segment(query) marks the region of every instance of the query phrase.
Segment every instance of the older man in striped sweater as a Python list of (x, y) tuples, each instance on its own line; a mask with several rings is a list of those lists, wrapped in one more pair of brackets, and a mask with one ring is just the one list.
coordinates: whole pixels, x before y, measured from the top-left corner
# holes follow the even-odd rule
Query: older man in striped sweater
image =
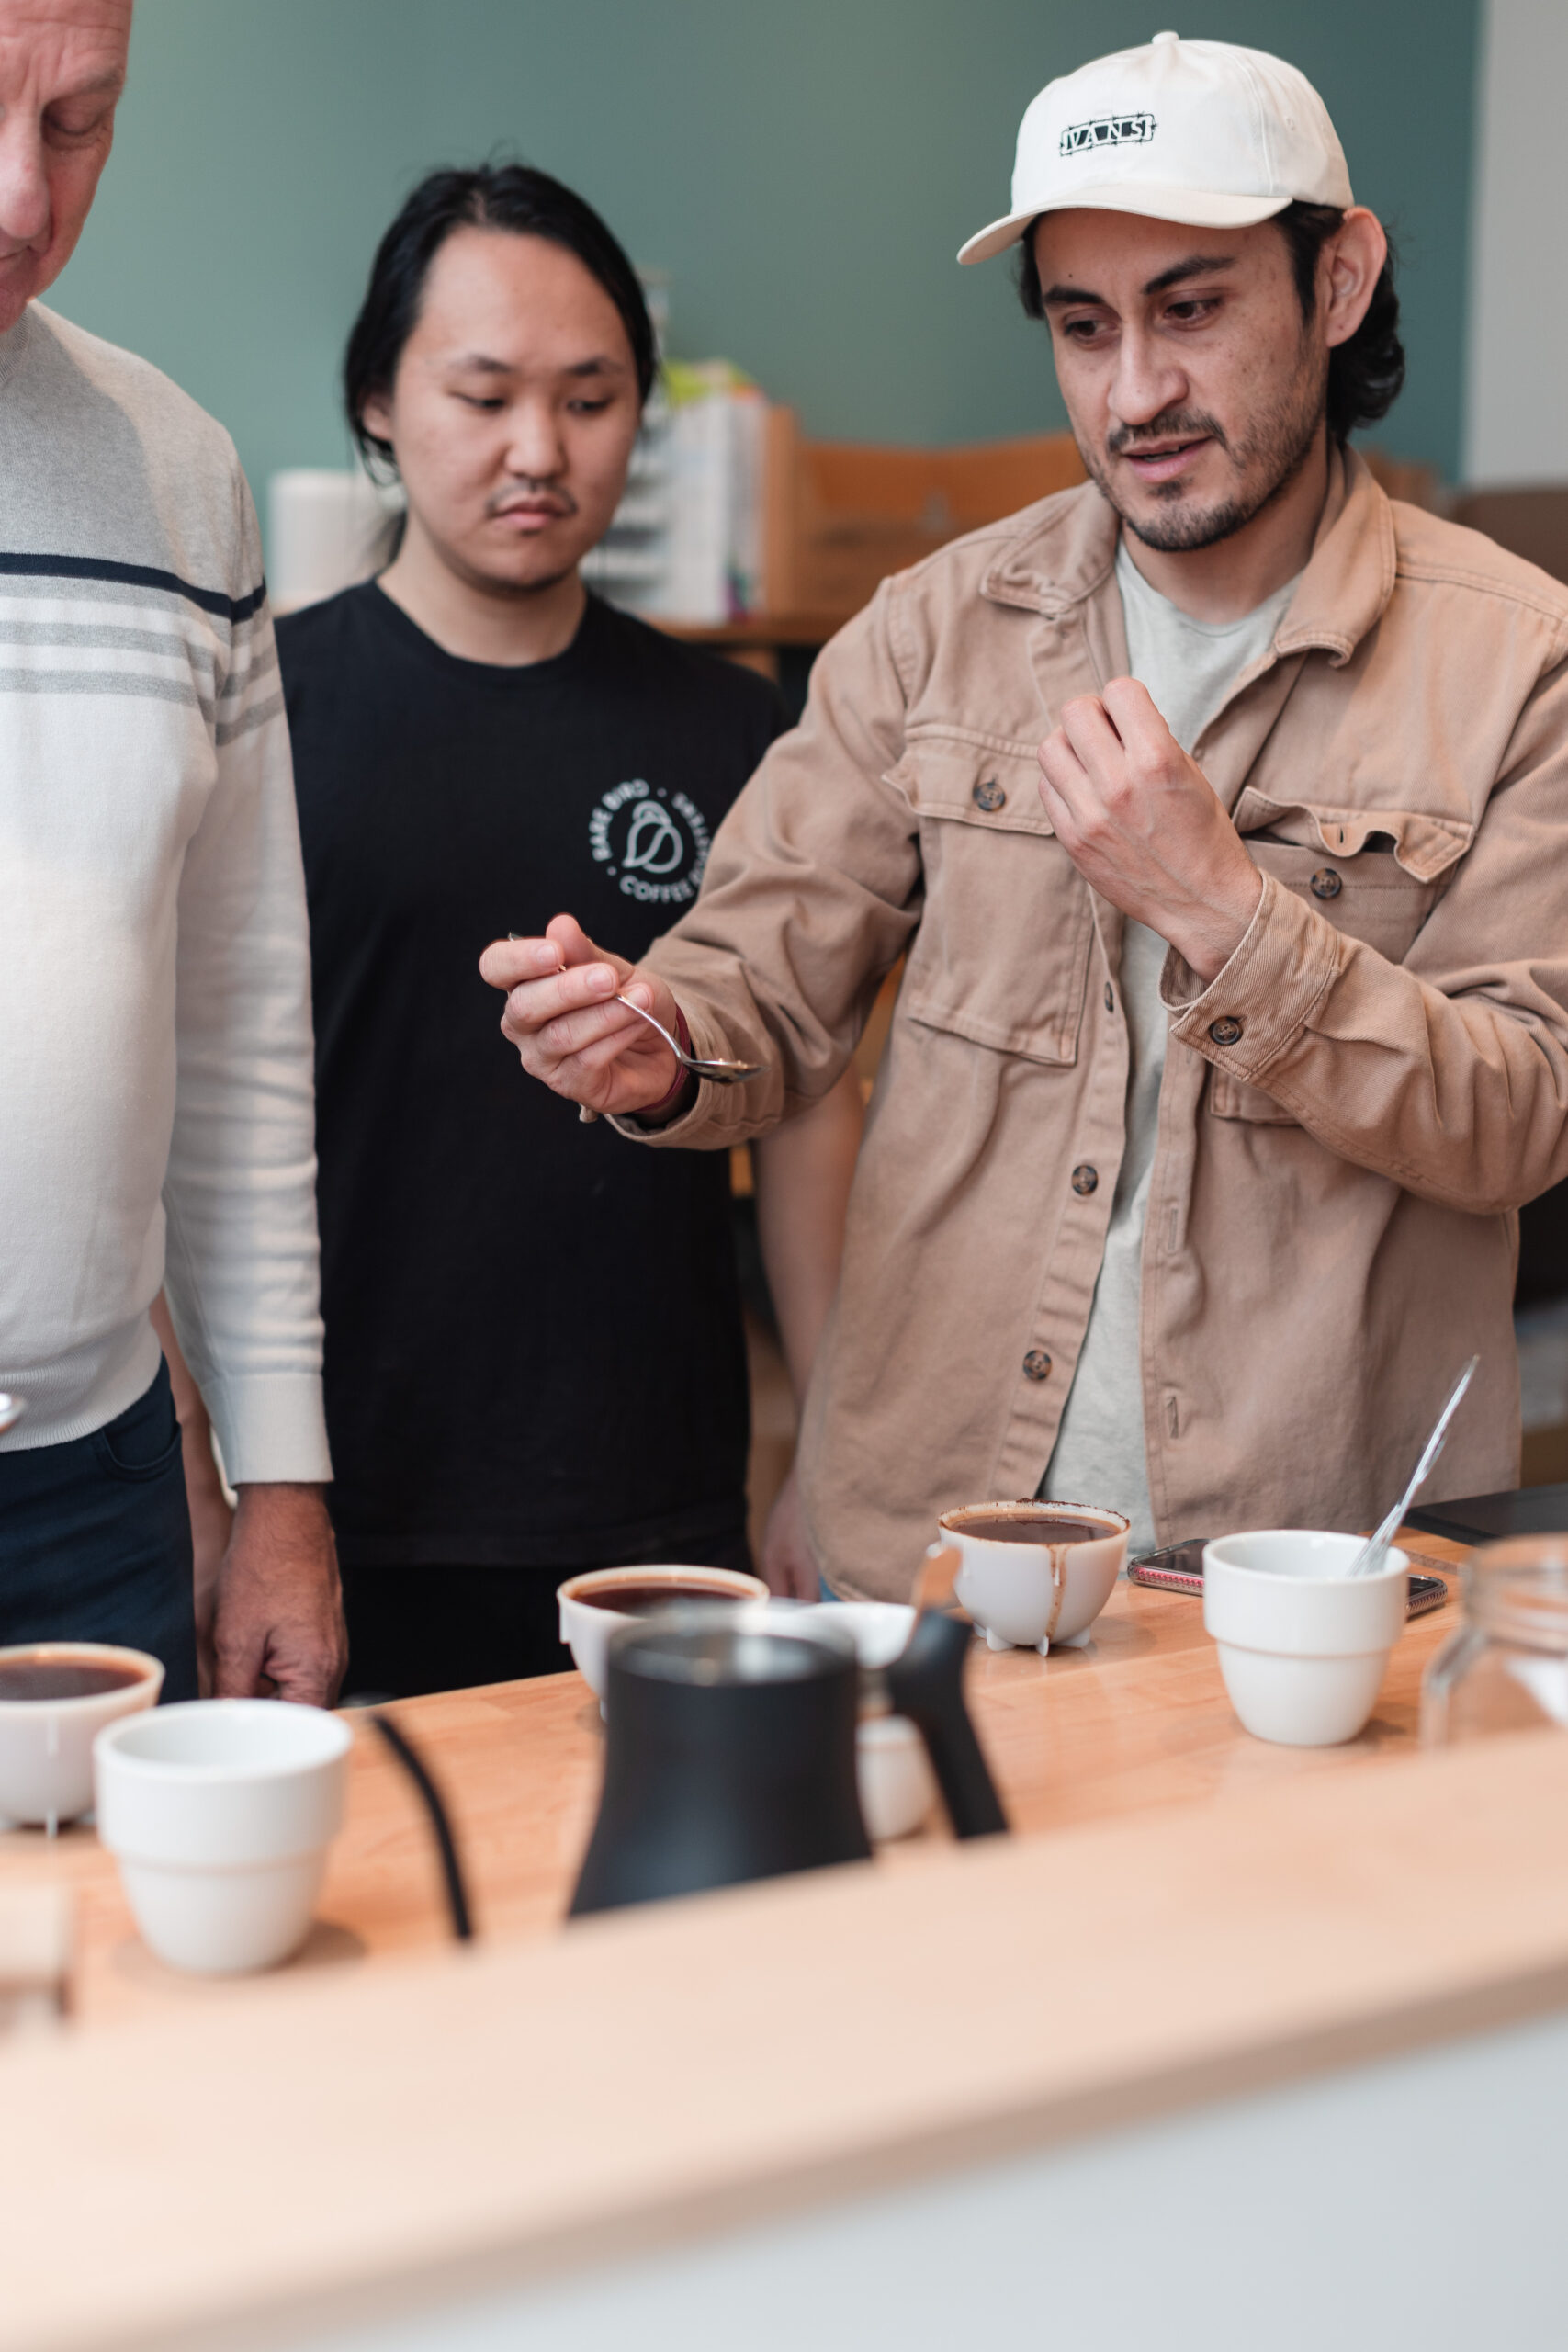
[(148, 1312), (164, 1283), (177, 1334), (206, 1398), (241, 1502), (209, 1605), (218, 1690), (325, 1701), (343, 1668), (337, 1574), (321, 1489), (330, 1474), (321, 1396), (307, 927), (287, 736), (252, 502), (228, 435), (155, 369), (56, 317), (37, 302), (73, 251), (109, 150), (130, 36), (130, 0), (0, 0), (0, 935), (7, 951), (0, 1050), (0, 1381), (27, 1408), (0, 1442), (0, 1645), (68, 1636), (128, 1642), (164, 1659), (167, 1697), (195, 1695), (197, 1678), (191, 1542), (169, 1378)]

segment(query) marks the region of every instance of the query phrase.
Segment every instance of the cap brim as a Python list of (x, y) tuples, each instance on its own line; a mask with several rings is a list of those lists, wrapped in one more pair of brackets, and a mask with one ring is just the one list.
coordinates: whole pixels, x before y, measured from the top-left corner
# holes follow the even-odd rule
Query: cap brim
[(1020, 241), (1031, 224), (1044, 212), (1072, 209), (1104, 209), (1198, 227), (1228, 228), (1254, 225), (1280, 212), (1292, 199), (1288, 196), (1263, 198), (1136, 183), (1121, 183), (1083, 189), (1014, 212), (982, 230), (959, 250), (958, 262), (967, 265), (986, 261)]

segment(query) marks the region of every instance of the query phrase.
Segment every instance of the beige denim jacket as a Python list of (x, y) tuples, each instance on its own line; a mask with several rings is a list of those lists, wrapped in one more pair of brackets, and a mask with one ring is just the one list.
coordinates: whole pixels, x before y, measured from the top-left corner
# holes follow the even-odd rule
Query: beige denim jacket
[[(1148, 1481), (1161, 1541), (1260, 1525), (1362, 1528), (1388, 1507), (1463, 1358), (1483, 1358), (1429, 1495), (1501, 1488), (1517, 1481), (1519, 1398), (1510, 1310), (1518, 1207), (1568, 1170), (1568, 591), (1477, 535), (1386, 499), (1354, 457), (1337, 474), (1313, 556), (1269, 653), (1246, 672), (1194, 752), (1265, 876), (1256, 919), (1223, 973), (1205, 989), (1173, 954), (1163, 982), (1172, 1018), (1143, 1258), (1142, 1357)], [(1128, 1045), (1118, 989), (1121, 915), (1086, 886), (1055, 837), (1038, 795), (1036, 748), (1068, 698), (1098, 690), (1126, 665), (1111, 510), (1087, 486), (966, 537), (890, 582), (819, 657), (803, 724), (773, 748), (716, 836), (701, 899), (647, 959), (676, 992), (699, 1052), (768, 1062), (767, 1079), (703, 1096), (657, 1143), (719, 1147), (760, 1133), (827, 1090), (845, 1066), (883, 974), (908, 956), (852, 1192), (842, 1283), (807, 1399), (800, 1466), (807, 1524), (829, 1581), (844, 1595), (902, 1597), (943, 1508), (1033, 1493), (1050, 1457), (1093, 1295), (1122, 1148)]]

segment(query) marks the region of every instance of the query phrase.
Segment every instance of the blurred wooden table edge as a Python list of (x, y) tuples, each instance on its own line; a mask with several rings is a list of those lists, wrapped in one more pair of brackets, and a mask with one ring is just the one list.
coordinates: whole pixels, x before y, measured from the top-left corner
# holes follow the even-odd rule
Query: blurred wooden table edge
[(4, 2352), (186, 2352), (216, 2344), (283, 2345), (333, 2326), (361, 2328), (848, 2199), (1540, 2015), (1568, 2006), (1568, 1741), (1548, 1730), (1032, 1837), (942, 1849), (911, 1871), (863, 1865), (580, 1923), (559, 1936), (430, 1955), (376, 1971), (283, 1974), (225, 2004), (17, 2048), (1, 2062), (0, 2199), (9, 2223), (0, 2340)]
[[(1405, 1627), (1368, 1731), (1342, 1749), (1302, 1750), (1270, 1747), (1243, 1733), (1225, 1697), (1199, 1600), (1122, 1583), (1082, 1651), (971, 1653), (970, 1702), (1014, 1828), (1037, 1833), (1348, 1770), (1414, 1746), (1422, 1668), (1458, 1618), (1453, 1602)], [(563, 1918), (597, 1802), (602, 1733), (597, 1706), (578, 1676), (565, 1675), (404, 1701), (394, 1711), (440, 1784), (457, 1830), (481, 1938), (551, 1935)], [(353, 1754), (347, 1824), (333, 1850), (312, 1937), (285, 1973), (309, 1976), (440, 1946), (448, 1928), (429, 1826), (403, 1774), (365, 1726)], [(184, 1978), (155, 1961), (137, 1938), (113, 1863), (89, 1826), (76, 1826), (51, 1843), (38, 1830), (0, 1834), (0, 1888), (27, 1883), (71, 1889), (78, 1912), (70, 2008), (75, 2020), (95, 2025), (159, 2011), (243, 2005), (249, 1981)], [(920, 1835), (882, 1850), (879, 1866), (891, 1875), (924, 1869), (951, 1841), (940, 1816)], [(1463, 1551), (1431, 1537), (1413, 1539), (1432, 1566), (1448, 1569)]]

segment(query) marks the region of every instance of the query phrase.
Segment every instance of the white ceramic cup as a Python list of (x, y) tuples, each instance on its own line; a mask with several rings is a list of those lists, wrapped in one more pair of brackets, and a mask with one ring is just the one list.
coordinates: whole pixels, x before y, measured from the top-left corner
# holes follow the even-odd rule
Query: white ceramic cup
[(775, 1600), (770, 1604), (770, 1612), (787, 1613), (789, 1623), (797, 1626), (818, 1621), (852, 1639), (861, 1667), (872, 1670), (886, 1668), (908, 1646), (917, 1613), (910, 1605), (887, 1602), (846, 1602), (780, 1603)]
[(601, 1703), (604, 1695), (606, 1646), (612, 1632), (637, 1620), (598, 1600), (590, 1603), (586, 1594), (612, 1594), (616, 1585), (641, 1587), (665, 1585), (693, 1592), (699, 1587), (705, 1596), (766, 1604), (769, 1589), (760, 1578), (728, 1569), (661, 1564), (592, 1570), (568, 1579), (558, 1588), (560, 1639), (570, 1646), (576, 1666)]
[(923, 1739), (916, 1724), (907, 1717), (892, 1713), (863, 1715), (857, 1728), (857, 1791), (867, 1834), (877, 1845), (912, 1834), (928, 1817), (935, 1802), (936, 1785)]
[[(938, 1523), (942, 1540), (959, 1548), (963, 1562), (954, 1585), (955, 1596), (993, 1649), (1027, 1645), (1046, 1656), (1051, 1646), (1081, 1643), (1110, 1596), (1125, 1562), (1130, 1521), (1110, 1509), (1053, 1501), (1021, 1500), (972, 1505), (942, 1514)], [(1083, 1520), (1105, 1527), (1104, 1537), (1066, 1544), (1010, 1541), (969, 1532), (971, 1521), (981, 1519), (1047, 1521), (1054, 1517)]]
[(1406, 1622), (1408, 1559), (1391, 1549), (1384, 1569), (1371, 1577), (1348, 1578), (1344, 1570), (1362, 1546), (1358, 1535), (1303, 1531), (1266, 1531), (1220, 1538), (1204, 1546), (1203, 1623), (1215, 1640), (1226, 1691), (1244, 1726), (1256, 1736), (1279, 1744), (1314, 1747), (1354, 1739), (1371, 1715), (1392, 1649)]
[[(923, 1740), (915, 1724), (901, 1714), (863, 1713), (857, 1729), (857, 1785), (863, 1816), (873, 1842), (882, 1843), (911, 1834), (929, 1816), (937, 1791)], [(908, 1645), (917, 1613), (909, 1605), (876, 1602), (786, 1605), (791, 1623), (797, 1626), (818, 1619), (852, 1637), (863, 1669), (885, 1669)]]
[(352, 1732), (342, 1719), (322, 1710), (273, 1699), (189, 1702), (107, 1727), (94, 1744), (97, 1822), (101, 1842), (114, 1853), (141, 1933), (157, 1956), (176, 1968), (205, 1973), (238, 1973), (274, 1966), (296, 1951), (309, 1931), (331, 1841), (342, 1826)]
[(117, 1689), (74, 1698), (0, 1700), (0, 1823), (56, 1826), (85, 1814), (93, 1803), (93, 1742), (97, 1733), (109, 1722), (155, 1706), (165, 1669), (154, 1656), (118, 1645), (69, 1641), (17, 1645), (0, 1649), (0, 1668), (33, 1659), (108, 1668), (132, 1674), (135, 1679)]

